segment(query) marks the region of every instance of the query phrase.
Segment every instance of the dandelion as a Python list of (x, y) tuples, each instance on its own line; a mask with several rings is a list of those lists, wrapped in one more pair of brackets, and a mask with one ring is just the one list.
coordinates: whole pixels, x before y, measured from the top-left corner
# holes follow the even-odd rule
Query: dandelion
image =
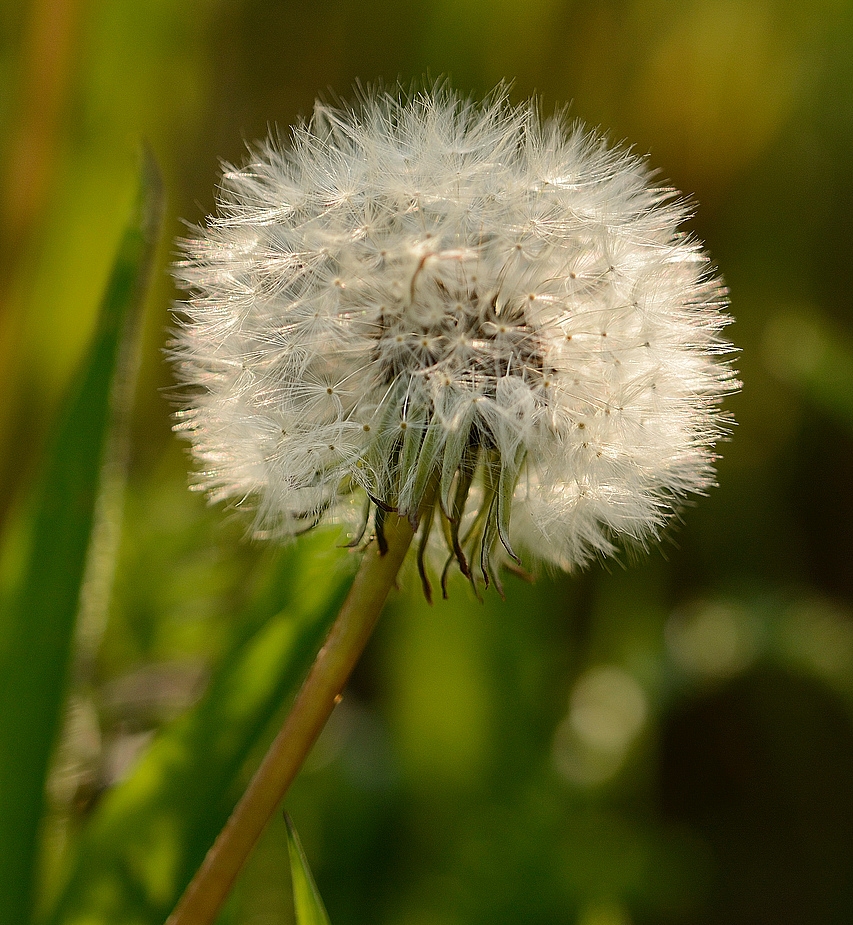
[(719, 402), (738, 385), (725, 359), (726, 291), (699, 244), (680, 229), (688, 210), (675, 192), (653, 184), (644, 160), (559, 117), (542, 121), (533, 103), (512, 107), (502, 87), (480, 106), (441, 85), (416, 96), (367, 93), (351, 108), (317, 107), (310, 121), (294, 129), (289, 148), (272, 139), (258, 147), (246, 167), (225, 169), (216, 215), (188, 241), (176, 274), (190, 296), (181, 306), (172, 352), (179, 379), (191, 396), (176, 428), (189, 438), (198, 466), (197, 486), (211, 498), (253, 508), (256, 535), (288, 538), (327, 518), (347, 523), (354, 546), (374, 527), (350, 592), (265, 759), (172, 916), (168, 925), (212, 924), (249, 850), (291, 784), (365, 645), (412, 540), (418, 535), (418, 565), (429, 598), (428, 550), (443, 550), (442, 590), (454, 561), (474, 585), (500, 583), (501, 567), (519, 568), (520, 554), (568, 569), (614, 551), (619, 537), (641, 544), (656, 536), (684, 498), (713, 484), (714, 445), (727, 430)]
[(511, 106), (502, 87), (480, 106), (440, 86), (409, 98), (371, 92), (350, 108), (316, 107), (312, 120), (294, 129), (289, 148), (273, 138), (256, 149), (246, 167), (225, 169), (216, 215), (184, 247), (176, 276), (188, 291), (173, 349), (179, 380), (196, 392), (179, 423), (199, 464), (198, 485), (213, 499), (253, 505), (257, 535), (289, 537), (327, 517), (347, 522), (354, 544), (364, 535), (371, 514), (380, 543), (386, 514), (395, 511), (420, 529), (419, 562), (426, 589), (425, 552), (436, 535), (464, 574), (487, 584), (523, 553), (566, 569), (614, 551), (618, 536), (640, 544), (655, 536), (687, 494), (705, 491), (713, 482), (714, 445), (727, 428), (717, 406), (737, 384), (722, 356), (732, 349), (724, 339), (726, 291), (699, 244), (680, 229), (688, 209), (673, 190), (653, 184), (645, 161), (560, 117), (542, 121), (533, 103)]

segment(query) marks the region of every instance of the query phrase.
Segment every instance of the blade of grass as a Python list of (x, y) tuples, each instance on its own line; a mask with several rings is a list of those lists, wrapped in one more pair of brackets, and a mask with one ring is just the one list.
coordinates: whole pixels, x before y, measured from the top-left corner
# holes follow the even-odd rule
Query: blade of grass
[(289, 816), (285, 814), (288, 837), (288, 847), (290, 860), (294, 908), (297, 925), (330, 925), (329, 918), (310, 870), (301, 842)]
[(3, 621), (0, 654), (0, 824), (0, 924), (23, 925), (31, 920), (38, 851), (38, 840), (48, 765), (60, 722), (77, 615), (95, 517), (101, 473), (111, 451), (115, 419), (131, 396), (142, 310), (163, 210), (162, 182), (152, 157), (145, 153), (139, 193), (132, 218), (123, 237), (102, 306), (89, 356), (61, 411), (37, 486), (31, 544), (17, 594)]
[(162, 925), (230, 813), (239, 793), (238, 774), (264, 731), (297, 686), (327, 634), (343, 598), (348, 571), (329, 567), (327, 534), (303, 538), (285, 563), (291, 586), (290, 601), (282, 611), (261, 622), (249, 637), (241, 640), (219, 666), (201, 702), (159, 735), (130, 776), (105, 797), (83, 834), (67, 885), (49, 921), (53, 925), (112, 925)]

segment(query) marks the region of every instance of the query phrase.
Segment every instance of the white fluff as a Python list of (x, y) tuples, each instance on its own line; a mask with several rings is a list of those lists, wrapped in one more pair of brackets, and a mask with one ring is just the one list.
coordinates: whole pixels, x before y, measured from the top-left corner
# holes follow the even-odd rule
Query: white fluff
[[(252, 502), (257, 533), (288, 537), (327, 515), (357, 523), (365, 494), (380, 506), (416, 518), (437, 489), (437, 516), (473, 524), (487, 564), (492, 550), (518, 542), (535, 557), (568, 568), (611, 550), (619, 534), (641, 543), (656, 534), (683, 496), (711, 486), (715, 443), (726, 429), (717, 405), (738, 384), (721, 356), (732, 349), (719, 333), (727, 323), (725, 290), (698, 243), (678, 229), (687, 212), (673, 191), (654, 186), (643, 160), (560, 118), (541, 121), (533, 104), (511, 107), (502, 88), (480, 106), (441, 86), (413, 97), (369, 94), (350, 110), (318, 106), (311, 121), (294, 129), (289, 149), (272, 139), (256, 149), (246, 167), (225, 169), (216, 213), (183, 248), (176, 276), (191, 296), (180, 306), (173, 352), (179, 379), (192, 393), (176, 427), (188, 437), (199, 465), (198, 484), (215, 501)], [(462, 512), (453, 510), (454, 492), (473, 464), (477, 469)]]

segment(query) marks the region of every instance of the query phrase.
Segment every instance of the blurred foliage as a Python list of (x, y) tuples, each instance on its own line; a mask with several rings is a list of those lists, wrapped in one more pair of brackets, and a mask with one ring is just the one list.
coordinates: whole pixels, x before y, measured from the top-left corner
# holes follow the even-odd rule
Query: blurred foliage
[(145, 152), (138, 200), (121, 242), (103, 302), (91, 351), (63, 406), (39, 478), (32, 510), (32, 524), (19, 585), (13, 588), (0, 625), (0, 674), (4, 681), (0, 696), (0, 853), (0, 905), (6, 921), (29, 921), (48, 768), (63, 710), (68, 672), (73, 656), (78, 611), (86, 609), (108, 581), (115, 548), (115, 532), (105, 524), (116, 512), (111, 500), (124, 478), (128, 399), (132, 393), (138, 360), (138, 333), (163, 212), (162, 180), (149, 153)]
[[(853, 348), (853, 169), (853, 3), (849, 0), (535, 0), (525, 3), (442, 0), (412, 6), (384, 0), (228, 0), (109, 2), (102, 0), (15, 0), (0, 7), (0, 407), (0, 518), (6, 526), (0, 569), (0, 601), (8, 602), (34, 522), (30, 495), (57, 408), (94, 329), (97, 308), (133, 194), (139, 140), (147, 138), (163, 168), (169, 199), (167, 238), (212, 210), (219, 159), (241, 161), (246, 143), (309, 112), (317, 93), (347, 95), (353, 83), (450, 75), (457, 86), (480, 94), (506, 78), (519, 99), (538, 91), (545, 112), (569, 102), (571, 114), (629, 141), (698, 205), (693, 225), (730, 284), (744, 392), (729, 403), (738, 427), (719, 464), (719, 488), (686, 512), (660, 548), (636, 561), (526, 586), (509, 579), (506, 602), (490, 595), (480, 606), (459, 581), (447, 601), (427, 607), (408, 575), (288, 803), (333, 922), (456, 925), (515, 921), (588, 925), (704, 925), (845, 923), (853, 920)], [(239, 652), (296, 612), (320, 619), (351, 556), (320, 535), (282, 552), (243, 542), (245, 523), (186, 492), (186, 456), (170, 433), (169, 374), (161, 362), (172, 298), (166, 243), (154, 274), (131, 436), (129, 477), (114, 586), (87, 609), (79, 631), (65, 722), (48, 787), (38, 894), (47, 916), (101, 836), (145, 857), (152, 884), (167, 882), (174, 861), (149, 827), (109, 830), (110, 815), (169, 741), (205, 709), (206, 678), (221, 678)], [(226, 762), (199, 772), (198, 796), (213, 803), (207, 824), (193, 827), (190, 808), (159, 790), (162, 830), (185, 832), (186, 856), (203, 853), (214, 813), (256, 762), (276, 724), (267, 700)], [(286, 828), (272, 824), (222, 919), (232, 923), (291, 920)], [(270, 643), (266, 673), (253, 675), (274, 700), (287, 670)], [(238, 686), (218, 702), (223, 715), (237, 716), (249, 694)], [(299, 564), (327, 548), (316, 579)]]

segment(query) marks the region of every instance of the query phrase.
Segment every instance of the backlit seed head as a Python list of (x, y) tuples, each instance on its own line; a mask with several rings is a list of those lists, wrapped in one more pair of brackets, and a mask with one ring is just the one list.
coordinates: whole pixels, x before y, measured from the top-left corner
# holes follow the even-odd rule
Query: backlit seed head
[(674, 192), (651, 184), (644, 161), (559, 117), (542, 122), (533, 103), (511, 107), (502, 88), (479, 106), (442, 85), (416, 96), (370, 93), (348, 110), (317, 105), (312, 120), (295, 128), (287, 150), (273, 139), (256, 148), (245, 167), (225, 169), (216, 214), (183, 245), (176, 275), (190, 296), (180, 306), (172, 353), (179, 380), (192, 394), (176, 428), (188, 437), (199, 465), (198, 484), (212, 499), (254, 504), (256, 533), (286, 538), (329, 516), (351, 522), (358, 536), (373, 508), (380, 533), (384, 512), (398, 511), (420, 526), (423, 545), (433, 525), (462, 571), (487, 582), (521, 550), (567, 569), (612, 550), (620, 534), (640, 543), (655, 535), (684, 496), (711, 486), (715, 443), (726, 430), (718, 403), (739, 384), (721, 357), (732, 349), (719, 333), (727, 323), (725, 290), (698, 243), (679, 229), (686, 211)]

